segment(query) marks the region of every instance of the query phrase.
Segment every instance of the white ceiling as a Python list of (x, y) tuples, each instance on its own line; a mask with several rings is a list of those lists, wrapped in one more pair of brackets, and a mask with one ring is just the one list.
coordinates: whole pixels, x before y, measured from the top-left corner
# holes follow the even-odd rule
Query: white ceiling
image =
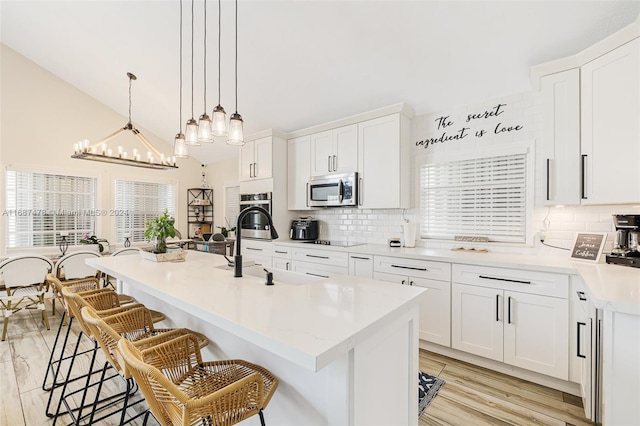
[[(245, 120), (245, 135), (269, 128), (288, 132), (404, 101), (421, 114), (511, 94), (530, 90), (529, 67), (575, 53), (634, 21), (640, 11), (640, 1), (469, 1), (239, 1), (238, 56), (238, 110)], [(179, 127), (179, 0), (86, 1), (0, 1), (1, 42), (125, 116), (128, 110), (126, 71), (130, 71), (139, 76), (133, 87), (133, 124), (148, 129), (171, 145)], [(230, 115), (234, 110), (234, 1), (222, 1), (222, 104)], [(217, 0), (208, 0), (208, 30), (207, 109), (209, 116), (217, 101)], [(202, 0), (195, 3), (195, 119), (203, 112)], [(185, 53), (182, 125), (191, 116), (190, 25), (191, 2), (184, 0)], [(238, 150), (219, 141), (212, 145), (191, 149), (191, 154), (202, 162), (212, 163), (236, 156)]]

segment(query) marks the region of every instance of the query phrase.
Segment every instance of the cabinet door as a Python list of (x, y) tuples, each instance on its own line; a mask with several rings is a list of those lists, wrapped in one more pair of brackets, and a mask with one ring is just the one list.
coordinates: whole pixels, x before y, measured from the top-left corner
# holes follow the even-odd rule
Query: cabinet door
[(254, 175), (254, 142), (250, 141), (245, 143), (245, 145), (240, 148), (239, 157), (239, 164), (240, 172), (239, 181), (245, 181), (252, 180)]
[(400, 123), (398, 113), (390, 116), (383, 117), (359, 123), (358, 149), (359, 155), (358, 171), (360, 175), (359, 200), (362, 207), (367, 208), (399, 208), (401, 203), (400, 175), (401, 171), (400, 156)]
[(357, 171), (358, 167), (358, 125), (356, 124), (334, 129), (332, 132), (332, 136), (334, 151), (334, 155), (332, 158), (332, 171), (338, 173), (349, 173)]
[(288, 141), (288, 210), (309, 210), (308, 201), (308, 180), (311, 175), (311, 140), (310, 136), (299, 137)]
[(489, 288), (478, 287), (454, 283), (452, 287), (451, 320), (451, 343), (453, 348), (495, 360), (503, 361), (503, 326), (502, 291)]
[(568, 381), (568, 347), (569, 335), (567, 325), (569, 321), (568, 301), (566, 299), (504, 291), (504, 362), (519, 367), (534, 371)]
[(270, 136), (254, 141), (254, 162), (253, 177), (256, 179), (272, 178), (272, 139)]
[(363, 254), (349, 253), (349, 275), (362, 277), (373, 278), (373, 256)]
[(640, 110), (640, 39), (636, 39), (588, 63), (581, 68), (581, 143), (584, 171), (582, 204), (601, 204), (634, 203), (640, 202)]
[(432, 280), (413, 277), (409, 276), (409, 285), (417, 286), (428, 289), (420, 304), (419, 331), (419, 335), (421, 339), (445, 346), (451, 346), (451, 287), (449, 282), (445, 281)]
[(334, 152), (333, 153), (332, 131), (327, 131), (311, 135), (311, 176), (320, 176), (332, 173), (332, 164)]
[(290, 260), (286, 259), (279, 258), (273, 257), (272, 260), (272, 267), (278, 269), (286, 270), (290, 270), (291, 262)]
[(542, 77), (541, 82), (541, 91), (543, 107), (543, 114), (542, 137), (540, 141), (537, 158), (537, 167), (538, 175), (536, 189), (536, 205), (575, 205), (580, 204), (580, 72), (578, 68)]
[(299, 261), (291, 261), (291, 270), (295, 272), (318, 277), (324, 278), (328, 278), (332, 276), (339, 275), (348, 275), (348, 268), (344, 267), (339, 267), (335, 266), (318, 264), (309, 262)]

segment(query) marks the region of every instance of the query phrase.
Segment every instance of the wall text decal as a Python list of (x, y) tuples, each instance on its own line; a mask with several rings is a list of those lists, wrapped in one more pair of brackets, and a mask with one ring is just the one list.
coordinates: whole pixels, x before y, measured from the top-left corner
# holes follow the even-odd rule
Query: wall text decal
[[(505, 134), (522, 130), (525, 126), (521, 124), (507, 124), (500, 120), (496, 123), (490, 123), (487, 120), (496, 118), (506, 112), (507, 103), (500, 103), (493, 107), (481, 112), (467, 114), (465, 121), (466, 125), (459, 127), (454, 126), (456, 122), (448, 115), (442, 115), (434, 119), (437, 126), (438, 135), (430, 138), (426, 138), (415, 143), (416, 146), (421, 146), (426, 149), (431, 145), (443, 143), (456, 140), (461, 141), (468, 137), (481, 138), (490, 133), (494, 135)], [(485, 125), (490, 125), (489, 131), (485, 127)]]

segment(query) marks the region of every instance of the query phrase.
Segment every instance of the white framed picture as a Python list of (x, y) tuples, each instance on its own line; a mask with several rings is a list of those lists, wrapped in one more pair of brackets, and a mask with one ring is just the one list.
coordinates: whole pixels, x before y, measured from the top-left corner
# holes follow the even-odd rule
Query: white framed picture
[(570, 257), (571, 260), (578, 260), (591, 262), (595, 263), (599, 262), (607, 237), (607, 233), (585, 232), (577, 233), (572, 246)]

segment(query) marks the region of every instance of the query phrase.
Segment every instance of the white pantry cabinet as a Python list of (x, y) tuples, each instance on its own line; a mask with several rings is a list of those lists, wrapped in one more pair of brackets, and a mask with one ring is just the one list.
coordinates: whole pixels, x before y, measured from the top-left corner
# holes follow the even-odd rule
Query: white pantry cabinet
[(358, 161), (358, 126), (354, 124), (310, 135), (311, 141), (311, 176), (320, 176), (335, 173), (348, 173), (357, 171)]
[(541, 77), (541, 92), (543, 111), (542, 135), (537, 150), (536, 205), (544, 206), (553, 205), (580, 205), (580, 71), (577, 67), (569, 70)]
[(309, 135), (288, 140), (288, 210), (309, 210), (308, 201), (308, 181), (311, 174), (311, 138)]
[(246, 181), (258, 179), (272, 178), (272, 163), (273, 159), (272, 152), (272, 137), (266, 137), (247, 142), (241, 147), (239, 157), (240, 177), (240, 181)]
[(568, 381), (569, 337), (567, 325), (569, 321), (568, 290), (568, 276), (557, 274), (466, 265), (453, 265), (452, 274), (453, 279), (451, 299), (451, 344), (453, 348)]
[(635, 39), (585, 64), (581, 69), (581, 126), (582, 176), (582, 204), (612, 204), (640, 202), (640, 122), (640, 39)]
[(420, 339), (448, 347), (451, 345), (450, 334), (451, 314), (450, 310), (451, 302), (451, 288), (450, 277), (451, 265), (448, 263), (389, 257), (385, 256), (374, 256), (374, 279), (404, 285), (417, 286), (428, 289), (420, 304), (419, 333)]
[(409, 182), (410, 168), (408, 139), (410, 130), (410, 120), (405, 116), (398, 113), (358, 123), (358, 139), (359, 205), (364, 208), (378, 209), (383, 208), (410, 208), (410, 186)]

